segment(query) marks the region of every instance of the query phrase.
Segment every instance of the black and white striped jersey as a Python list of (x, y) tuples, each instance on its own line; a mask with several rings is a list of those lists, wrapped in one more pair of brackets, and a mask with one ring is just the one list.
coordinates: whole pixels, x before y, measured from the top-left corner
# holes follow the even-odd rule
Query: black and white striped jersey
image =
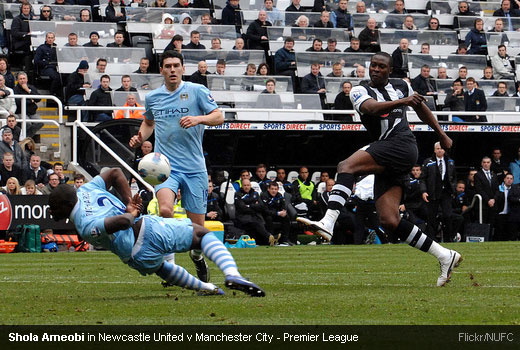
[(406, 113), (408, 106), (402, 105), (383, 115), (363, 114), (360, 110), (362, 103), (371, 98), (379, 102), (390, 101), (394, 101), (412, 95), (414, 92), (410, 85), (405, 81), (400, 79), (396, 79), (388, 82), (384, 88), (374, 88), (369, 85), (369, 81), (362, 81), (359, 86), (353, 87), (350, 93), (350, 98), (354, 107), (361, 117), (361, 121), (369, 133), (370, 137), (374, 140), (380, 140), (400, 134), (413, 135), (411, 131), (406, 117)]

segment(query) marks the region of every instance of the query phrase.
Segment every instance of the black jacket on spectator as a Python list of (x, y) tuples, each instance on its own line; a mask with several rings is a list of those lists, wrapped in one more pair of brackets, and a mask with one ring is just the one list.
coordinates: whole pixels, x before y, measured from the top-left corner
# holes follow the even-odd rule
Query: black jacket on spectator
[(35, 53), (34, 60), (35, 65), (41, 70), (45, 68), (57, 68), (57, 59), (56, 46), (54, 43), (52, 46), (45, 43), (38, 46), (38, 47)]
[(25, 180), (23, 172), (21, 168), (15, 165), (14, 164), (11, 171), (9, 171), (5, 168), (3, 164), (0, 164), (0, 186), (6, 186), (7, 180), (11, 177), (13, 177), (17, 178), (20, 184), (24, 184)]
[(21, 50), (25, 52), (30, 52), (31, 40), (31, 36), (27, 35), (30, 31), (29, 23), (29, 19), (21, 14), (13, 19), (11, 27), (11, 34), (13, 43), (13, 47), (15, 51)]
[(198, 70), (192, 74), (189, 79), (190, 82), (196, 83), (206, 86), (204, 87), (208, 87), (207, 79), (207, 75), (210, 74), (212, 74), (207, 71), (205, 74), (200, 73), (200, 71)]
[(106, 47), (116, 47), (114, 48), (123, 47), (127, 47), (127, 46), (123, 44), (120, 46), (115, 42), (110, 42), (112, 43), (108, 43)]
[(126, 90), (121, 86), (121, 87), (115, 90), (115, 91), (122, 92), (137, 92), (137, 89), (136, 88), (131, 86), (128, 91)]
[(263, 36), (268, 37), (267, 31), (267, 27), (273, 26), (269, 21), (262, 22), (258, 19), (254, 20), (249, 26), (247, 30), (247, 41), (248, 49), (253, 50), (261, 50), (268, 49), (269, 45), (268, 46), (268, 41), (262, 41), (261, 37)]
[(27, 168), (29, 163), (27, 160), (25, 152), (23, 151), (18, 142), (13, 140), (13, 147), (9, 146), (6, 142), (0, 141), (0, 159), (2, 158), (4, 153), (9, 152), (14, 155), (14, 166), (18, 167), (23, 174), (23, 169)]
[(447, 95), (444, 102), (444, 107), (451, 111), (465, 111), (464, 94), (465, 93), (463, 93), (459, 95), (454, 95), (454, 90), (450, 88), (447, 92)]
[(468, 91), (464, 92), (465, 111), (486, 111), (487, 109), (487, 102), (484, 91), (481, 90), (477, 88), (475, 88), (473, 93), (470, 96)]
[(40, 183), (47, 184), (48, 182), (47, 170), (44, 168), (40, 166), (37, 172), (36, 172), (31, 168), (25, 170), (24, 172), (24, 176), (25, 180), (29, 180), (30, 179), (35, 181), (36, 185)]
[(317, 76), (313, 75), (315, 74), (309, 73), (302, 78), (302, 83), (301, 87), (302, 93), (313, 94), (317, 93), (318, 90), (325, 88), (325, 82), (323, 76), (319, 72)]
[[(520, 11), (511, 7), (509, 13), (510, 17), (520, 17)], [(506, 17), (506, 16), (502, 8), (499, 9), (494, 11), (493, 16), (494, 17)], [(511, 2), (514, 3), (514, 2), (515, 1)], [(503, 24), (506, 25), (506, 23)]]
[[(111, 95), (109, 92), (113, 90), (109, 86), (108, 90), (103, 90), (100, 86), (99, 88), (92, 92), (92, 93), (88, 102), (89, 107), (90, 106), (113, 106)], [(93, 111), (91, 112), (95, 115), (102, 113), (105, 113), (109, 115), (111, 115), (113, 111), (111, 110), (106, 110), (102, 111)]]
[(296, 69), (296, 65), (291, 65), (291, 62), (296, 62), (294, 50), (289, 51), (283, 47), (276, 51), (274, 59), (275, 65), (275, 73), (280, 73), (286, 71), (290, 69)]
[[(360, 43), (360, 49), (366, 52), (371, 52), (375, 53), (381, 51), (381, 47), (379, 43), (379, 30), (377, 29), (371, 30), (366, 26), (359, 35)], [(372, 42), (377, 42), (377, 44), (372, 44)]]
[(480, 194), (482, 197), (484, 208), (489, 200), (494, 198), (499, 186), (497, 176), (491, 171), (491, 184), (488, 180), (483, 170), (479, 169), (474, 177), (475, 186), (477, 194)]
[[(334, 103), (334, 110), (354, 110), (353, 105), (350, 99), (350, 96), (345, 94), (342, 90), (336, 97)], [(334, 114), (332, 115), (331, 115), (333, 120), (339, 120), (343, 121), (352, 122), (353, 120), (353, 115), (351, 114)]]
[(5, 74), (0, 73), (0, 75), (3, 75), (5, 80), (5, 86), (9, 87), (9, 88), (13, 89), (15, 85), (15, 78), (14, 76), (9, 69), (7, 69)]
[(420, 74), (412, 80), (411, 85), (414, 91), (422, 95), (426, 95), (430, 91), (428, 87), (428, 83), (427, 81), (428, 79), (433, 89), (433, 93), (435, 90), (435, 82), (433, 79), (429, 78), (425, 78)]
[[(20, 140), (21, 128), (18, 124), (13, 128), (11, 128), (9, 127), (11, 129), (13, 136), (13, 140), (17, 141), (18, 143)], [(9, 126), (4, 126), (4, 128), (5, 128)]]
[(509, 207), (510, 221), (515, 222), (520, 222), (520, 184), (513, 184), (508, 194), (508, 203)]
[(98, 43), (99, 44), (95, 45), (90, 41), (88, 42), (84, 44), (83, 43), (83, 47), (102, 47), (104, 46)]
[[(393, 70), (391, 75), (390, 76), (394, 78), (403, 78), (407, 76), (408, 69), (406, 67), (406, 71), (402, 69), (403, 62), (402, 51), (399, 46), (392, 54), (393, 66)], [(408, 53), (412, 53), (412, 50), (408, 49)]]
[(243, 188), (240, 189), (235, 195), (236, 216), (237, 220), (241, 223), (245, 223), (262, 221), (261, 214), (264, 211), (263, 204), (258, 193), (251, 188), (249, 193), (244, 192)]
[(126, 22), (126, 13), (125, 6), (123, 2), (121, 2), (121, 13), (124, 15), (120, 17), (117, 17), (115, 13), (115, 9), (110, 0), (105, 11), (105, 21), (113, 23)]
[[(32, 115), (36, 114), (37, 108), (38, 108), (37, 103), (41, 100), (36, 98), (34, 99), (27, 99), (26, 102), (26, 111), (28, 115)], [(23, 95), (27, 95), (27, 92), (23, 89), (21, 88), (19, 84), (17, 84), (14, 88), (13, 90), (15, 94)], [(31, 86), (33, 85), (28, 84), (29, 89), (31, 90), (30, 95), (39, 95), (39, 93), (35, 86)], [(17, 114), (21, 113), (21, 99), (16, 99), (17, 110)]]
[(278, 193), (275, 197), (271, 196), (269, 192), (263, 192), (260, 197), (264, 205), (264, 215), (266, 214), (270, 216), (274, 217), (278, 216), (278, 212), (286, 209), (285, 199), (282, 194)]
[(336, 28), (346, 28), (350, 30), (352, 30), (352, 17), (350, 13), (348, 13), (348, 10), (342, 10), (339, 8), (333, 11), (335, 13), (336, 17)]
[(240, 33), (241, 29), (242, 29), (243, 17), (240, 6), (233, 8), (228, 1), (226, 5), (222, 11), (221, 20), (221, 24), (224, 25), (235, 25), (236, 31), (238, 33)]
[(222, 221), (223, 217), (223, 211), (220, 205), (220, 199), (218, 194), (213, 191), (208, 195), (207, 204), (207, 212), (209, 212), (214, 211), (218, 213), (216, 218), (214, 219), (210, 219), (206, 217), (206, 220), (213, 220)]
[(183, 47), (183, 48), (188, 49), (195, 49), (204, 50), (207, 48), (204, 45), (199, 42), (198, 44), (194, 44), (194, 43), (190, 41), (190, 43), (184, 46)]
[[(441, 199), (442, 191), (443, 189), (441, 176), (436, 157), (432, 157), (425, 160), (423, 164), (422, 171), (423, 180), (422, 182), (423, 186), (422, 188), (423, 192), (428, 192), (428, 200), (437, 200)], [(455, 193), (456, 183), (456, 174), (454, 161), (445, 156), (444, 157), (444, 163), (446, 167), (445, 178), (444, 180), (445, 184), (445, 188), (450, 193)]]
[(84, 75), (77, 72), (79, 71), (77, 70), (68, 76), (65, 92), (65, 101), (68, 101), (69, 98), (74, 95), (85, 95), (85, 90), (82, 88), (84, 84)]

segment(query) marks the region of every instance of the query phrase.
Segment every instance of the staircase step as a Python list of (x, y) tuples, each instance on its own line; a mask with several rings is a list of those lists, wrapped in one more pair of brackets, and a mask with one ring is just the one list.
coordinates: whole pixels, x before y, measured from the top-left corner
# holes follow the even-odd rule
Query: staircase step
[(44, 129), (52, 129), (56, 130), (60, 128), (59, 127), (53, 124), (46, 124), (41, 128)]

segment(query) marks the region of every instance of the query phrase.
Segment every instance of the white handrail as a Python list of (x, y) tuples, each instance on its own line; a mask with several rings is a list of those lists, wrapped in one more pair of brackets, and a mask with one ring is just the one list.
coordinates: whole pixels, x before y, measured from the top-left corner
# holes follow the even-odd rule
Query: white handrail
[[(139, 181), (152, 193), (155, 192), (153, 187), (149, 184), (131, 167), (111, 149), (85, 125), (80, 121), (75, 121), (73, 125), (78, 126), (88, 135), (95, 141), (128, 171)], [(74, 154), (77, 155), (77, 137), (74, 138)], [(77, 164), (77, 159), (72, 163)], [(77, 130), (75, 133), (77, 136)]]

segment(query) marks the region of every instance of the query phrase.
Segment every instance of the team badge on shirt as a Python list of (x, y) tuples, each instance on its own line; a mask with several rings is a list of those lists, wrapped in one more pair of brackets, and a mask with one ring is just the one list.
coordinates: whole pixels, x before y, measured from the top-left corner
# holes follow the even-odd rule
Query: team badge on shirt
[(355, 103), (360, 97), (361, 99), (362, 95), (360, 92), (356, 91), (352, 94), (352, 95), (354, 99)]
[(180, 99), (183, 100), (188, 100), (188, 93), (184, 93), (180, 94)]
[(208, 100), (211, 104), (212, 103), (215, 101), (213, 97), (212, 98), (211, 94), (208, 94), (207, 98), (208, 96)]

